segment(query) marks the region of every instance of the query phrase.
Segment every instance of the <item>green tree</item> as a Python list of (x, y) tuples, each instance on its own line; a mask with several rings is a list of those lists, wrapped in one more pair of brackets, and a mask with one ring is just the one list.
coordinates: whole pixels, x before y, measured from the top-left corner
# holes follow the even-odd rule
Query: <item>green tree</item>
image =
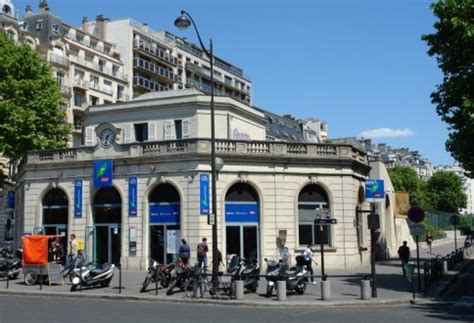
[(466, 207), (467, 201), (467, 197), (463, 190), (462, 182), (460, 177), (452, 172), (440, 171), (434, 173), (432, 177), (427, 182), (427, 194), (433, 206), (437, 211), (450, 212), (459, 212), (459, 209)]
[(416, 173), (412, 168), (405, 166), (397, 166), (392, 168), (388, 169), (389, 176), (396, 191), (401, 192), (408, 192), (410, 195), (410, 203), (427, 209), (432, 209), (426, 195), (426, 183), (420, 179)]
[(474, 8), (474, 0), (439, 0), (431, 5), (434, 15), (439, 19), (434, 23), (435, 33), (421, 36), (429, 47), (428, 54), (437, 58), (438, 65), (444, 74), (443, 81), (431, 95), (432, 103), (436, 104), (436, 111), (449, 126), (450, 132), (446, 145), (447, 150), (451, 152), (454, 158), (460, 162), (466, 171), (468, 176), (474, 177), (474, 155), (471, 150), (474, 142)]
[(67, 144), (70, 127), (65, 121), (65, 113), (59, 109), (60, 95), (57, 83), (53, 77), (50, 67), (40, 59), (39, 55), (26, 44), (17, 45), (0, 32), (0, 153), (14, 162), (18, 161), (27, 151), (37, 149), (60, 148)]

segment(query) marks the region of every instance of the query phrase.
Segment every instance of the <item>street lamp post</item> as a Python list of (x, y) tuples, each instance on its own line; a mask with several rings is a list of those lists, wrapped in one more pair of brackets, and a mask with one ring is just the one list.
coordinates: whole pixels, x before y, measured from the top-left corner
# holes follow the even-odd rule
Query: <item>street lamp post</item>
[(210, 106), (211, 112), (211, 196), (212, 202), (210, 212), (210, 218), (212, 219), (213, 214), (213, 222), (211, 219), (210, 221), (212, 225), (212, 254), (213, 258), (212, 265), (213, 280), (217, 279), (219, 263), (218, 259), (217, 236), (217, 215), (216, 213), (217, 209), (216, 176), (217, 178), (216, 165), (215, 140), (215, 120), (214, 97), (214, 86), (213, 49), (212, 38), (210, 41), (209, 50), (207, 50), (202, 41), (196, 25), (192, 17), (186, 11), (182, 10), (180, 16), (175, 21), (175, 26), (181, 29), (187, 29), (191, 24), (194, 26), (201, 48), (209, 59), (210, 63), (210, 74), (211, 84), (210, 88), (211, 96), (211, 102)]

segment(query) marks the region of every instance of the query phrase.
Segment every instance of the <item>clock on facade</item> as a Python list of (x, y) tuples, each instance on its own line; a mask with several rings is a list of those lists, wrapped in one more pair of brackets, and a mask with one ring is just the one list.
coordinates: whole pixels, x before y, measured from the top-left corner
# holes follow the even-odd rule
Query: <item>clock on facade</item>
[(107, 147), (112, 145), (114, 143), (115, 139), (115, 133), (112, 129), (108, 128), (106, 128), (102, 130), (99, 136), (100, 140), (101, 144)]

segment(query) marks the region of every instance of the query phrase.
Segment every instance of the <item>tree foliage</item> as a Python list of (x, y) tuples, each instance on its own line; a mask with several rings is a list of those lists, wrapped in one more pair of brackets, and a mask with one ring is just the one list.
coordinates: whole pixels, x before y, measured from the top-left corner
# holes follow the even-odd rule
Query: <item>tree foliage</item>
[(429, 47), (428, 54), (437, 58), (438, 65), (444, 74), (443, 81), (431, 95), (432, 103), (436, 104), (436, 111), (449, 126), (450, 132), (446, 145), (447, 150), (451, 152), (454, 158), (460, 162), (470, 178), (474, 176), (474, 151), (472, 147), (474, 140), (474, 7), (474, 0), (439, 0), (431, 5), (434, 15), (439, 19), (434, 23), (435, 33), (421, 36)]
[(408, 192), (410, 196), (410, 203), (427, 209), (432, 209), (427, 198), (425, 189), (426, 183), (420, 179), (416, 173), (412, 168), (405, 166), (395, 166), (397, 167), (387, 169), (391, 180), (394, 187), (397, 192)]
[(65, 113), (59, 109), (60, 95), (57, 83), (53, 77), (50, 67), (42, 61), (38, 54), (25, 44), (17, 45), (0, 32), (0, 153), (12, 160), (19, 160), (28, 150), (66, 147), (70, 127), (65, 121)]
[(448, 212), (459, 212), (459, 209), (466, 207), (467, 201), (467, 197), (463, 190), (462, 180), (459, 176), (451, 172), (439, 171), (434, 173), (432, 177), (427, 182), (426, 189), (428, 198), (435, 209), (439, 211)]

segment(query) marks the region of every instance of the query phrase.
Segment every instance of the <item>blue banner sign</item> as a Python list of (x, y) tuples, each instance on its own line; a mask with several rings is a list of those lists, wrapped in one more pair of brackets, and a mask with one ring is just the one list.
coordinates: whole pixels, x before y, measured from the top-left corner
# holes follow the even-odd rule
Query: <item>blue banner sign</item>
[(82, 180), (76, 180), (74, 186), (74, 217), (77, 218), (81, 218), (82, 216), (82, 193), (83, 189)]
[(137, 216), (137, 177), (130, 177), (129, 180), (129, 217), (133, 217)]
[(225, 207), (225, 218), (226, 222), (259, 222), (259, 207), (258, 203), (254, 202), (226, 202)]
[(179, 224), (180, 218), (180, 203), (150, 203), (149, 210), (149, 224), (164, 223), (168, 223)]
[(201, 215), (205, 215), (209, 214), (210, 210), (209, 189), (209, 174), (200, 174), (200, 213)]
[(385, 196), (384, 185), (384, 181), (382, 180), (367, 180), (365, 184), (365, 192), (366, 200), (369, 202), (383, 201), (383, 200)]
[(94, 161), (94, 186), (97, 187), (111, 187), (112, 185), (113, 171), (113, 161), (111, 160), (101, 160), (99, 161)]
[(10, 210), (15, 208), (15, 193), (12, 191), (8, 191), (7, 194), (7, 209), (11, 209)]

